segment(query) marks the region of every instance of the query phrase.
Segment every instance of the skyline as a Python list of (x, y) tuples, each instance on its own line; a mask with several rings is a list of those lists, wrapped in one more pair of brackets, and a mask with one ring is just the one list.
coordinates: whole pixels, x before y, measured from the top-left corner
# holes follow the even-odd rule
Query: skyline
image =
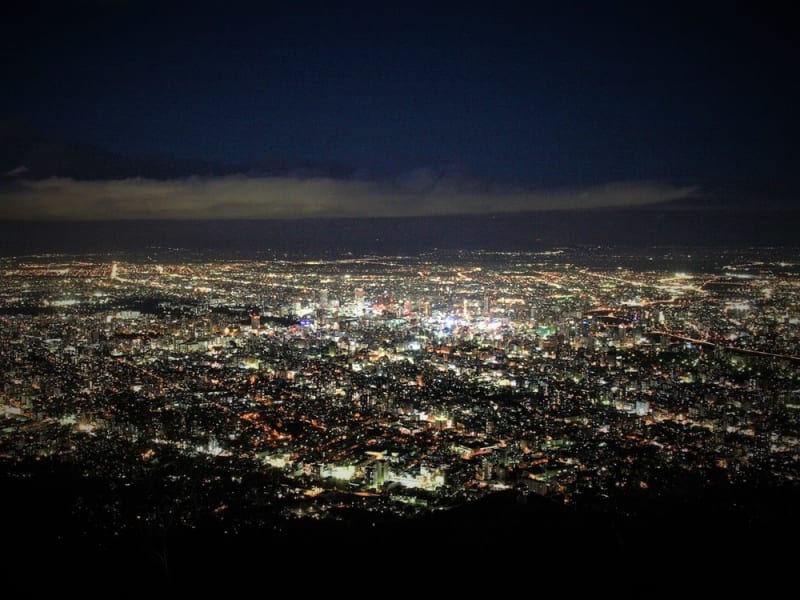
[(676, 5), (644, 9), (617, 3), (603, 7), (582, 5), (449, 13), (442, 10), (325, 8), (316, 11), (242, 3), (206, 5), (187, 12), (181, 4), (79, 2), (64, 6), (48, 2), (10, 8), (3, 25), (4, 93), (0, 108), (0, 219), (280, 218), (421, 216), (656, 206), (666, 209), (796, 209), (797, 80), (791, 68), (796, 48), (781, 12), (732, 10), (724, 14)]
[[(352, 571), (374, 573), (408, 559), (409, 547), (436, 548), (422, 565), (470, 547), (474, 564), (498, 573), (543, 564), (577, 569), (607, 564), (671, 569), (716, 553), (758, 566), (786, 556), (784, 541), (798, 533), (800, 311), (796, 251), (736, 248), (728, 251), (688, 252), (591, 247), (520, 252), (432, 252), (420, 256), (208, 258), (174, 250), (132, 255), (45, 255), (3, 259), (0, 274), (0, 473), (3, 510), (26, 526), (10, 528), (2, 560), (15, 575), (9, 582), (33, 593), (86, 571), (86, 590), (130, 592), (130, 581), (151, 592), (173, 582), (182, 589), (211, 580), (252, 583), (241, 574), (283, 562), (306, 572), (347, 562)], [(744, 572), (763, 583), (757, 567)]]

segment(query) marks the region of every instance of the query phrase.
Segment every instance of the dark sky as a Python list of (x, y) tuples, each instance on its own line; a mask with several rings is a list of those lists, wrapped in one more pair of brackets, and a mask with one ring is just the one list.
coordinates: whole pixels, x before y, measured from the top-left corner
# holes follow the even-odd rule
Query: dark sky
[(679, 3), (526, 3), (523, 9), (489, 2), (480, 9), (435, 10), (423, 4), (334, 8), (302, 3), (178, 3), (86, 1), (50, 3), (27, 2), (2, 10), (0, 34), (3, 61), (0, 112), (3, 135), (0, 217), (17, 219), (24, 201), (25, 214), (50, 218), (77, 216), (166, 216), (333, 216), (450, 213), (699, 202), (792, 202), (800, 159), (797, 148), (800, 100), (794, 20), (764, 4), (718, 11)]

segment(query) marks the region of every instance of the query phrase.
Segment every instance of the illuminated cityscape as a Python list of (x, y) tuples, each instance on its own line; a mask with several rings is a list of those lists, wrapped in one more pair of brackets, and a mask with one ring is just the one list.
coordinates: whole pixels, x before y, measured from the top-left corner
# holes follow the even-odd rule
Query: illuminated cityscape
[(796, 571), (794, 547), (800, 535), (800, 179), (796, 18), (783, 6), (571, 2), (462, 5), (120, 2), (12, 2), (0, 21), (3, 68), (0, 118), (0, 512), (4, 524), (0, 555), (3, 597), (207, 597), (219, 588), (220, 597), (409, 594), (423, 597), (569, 593), (577, 582), (596, 595), (675, 586), (720, 597), (752, 587), (767, 597)]
[[(601, 248), (564, 248), (532, 253), (444, 252), (405, 257), (223, 261), (187, 260), (178, 252), (162, 251), (158, 258), (42, 256), (3, 260), (0, 331), (2, 433), (0, 451), (7, 470), (24, 477), (27, 466), (46, 460), (75, 465), (83, 475), (112, 481), (115, 489), (134, 487), (156, 474), (175, 497), (193, 496), (193, 504), (173, 507), (179, 526), (192, 528), (212, 518), (232, 530), (255, 523), (264, 512), (272, 519), (335, 519), (346, 509), (409, 516), (452, 508), (501, 490), (544, 496), (564, 505), (613, 497), (625, 489), (667, 490), (673, 472), (685, 470), (706, 482), (796, 482), (800, 440), (800, 314), (798, 265), (765, 252), (728, 251), (695, 258), (696, 272), (669, 272), (670, 253), (654, 251), (649, 257)], [(120, 532), (158, 516), (158, 505), (126, 507), (123, 494), (95, 503), (83, 498), (71, 510), (91, 512), (96, 526)]]

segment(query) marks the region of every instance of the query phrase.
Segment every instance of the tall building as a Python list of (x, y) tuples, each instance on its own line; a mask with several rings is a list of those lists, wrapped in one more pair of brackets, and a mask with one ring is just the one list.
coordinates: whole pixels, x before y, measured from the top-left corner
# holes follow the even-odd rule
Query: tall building
[(431, 303), (428, 301), (423, 301), (421, 305), (423, 315), (426, 317), (430, 317), (431, 313)]
[(375, 464), (375, 483), (376, 487), (381, 487), (384, 483), (386, 479), (387, 471), (387, 464), (385, 460), (378, 460)]
[(365, 298), (365, 293), (363, 288), (355, 288), (354, 293), (354, 302), (358, 305), (363, 305)]

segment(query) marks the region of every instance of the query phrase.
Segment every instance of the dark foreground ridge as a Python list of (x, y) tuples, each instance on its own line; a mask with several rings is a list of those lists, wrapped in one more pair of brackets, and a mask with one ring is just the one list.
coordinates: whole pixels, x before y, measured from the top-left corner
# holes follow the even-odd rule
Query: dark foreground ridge
[[(772, 577), (786, 576), (794, 555), (790, 552), (800, 533), (800, 488), (764, 484), (703, 486), (688, 475), (675, 473), (673, 490), (661, 495), (644, 491), (568, 507), (544, 497), (503, 491), (454, 509), (407, 519), (347, 509), (331, 520), (284, 519), (261, 516), (261, 524), (242, 528), (232, 535), (223, 522), (210, 522), (196, 529), (185, 529), (165, 521), (162, 527), (142, 526), (141, 530), (117, 535), (90, 521), (91, 509), (76, 518), (75, 505), (102, 496), (109, 482), (84, 478), (67, 465), (44, 464), (20, 477), (20, 468), (6, 466), (0, 480), (6, 524), (2, 555), (7, 587), (35, 596), (77, 581), (85, 594), (113, 597), (140, 597), (169, 590), (206, 590), (215, 585), (229, 590), (246, 588), (252, 577), (267, 577), (273, 584), (285, 580), (298, 584), (298, 574), (314, 574), (302, 583), (304, 590), (330, 590), (338, 577), (350, 578), (359, 573), (362, 582), (383, 580), (389, 573), (419, 570), (451, 574), (441, 585), (463, 585), (470, 580), (508, 584), (531, 568), (550, 573), (565, 569), (620, 569), (633, 575), (641, 570), (682, 570), (695, 567), (702, 578), (716, 560), (743, 567), (739, 582), (768, 571)], [(448, 566), (454, 561), (478, 572), (455, 573)]]

